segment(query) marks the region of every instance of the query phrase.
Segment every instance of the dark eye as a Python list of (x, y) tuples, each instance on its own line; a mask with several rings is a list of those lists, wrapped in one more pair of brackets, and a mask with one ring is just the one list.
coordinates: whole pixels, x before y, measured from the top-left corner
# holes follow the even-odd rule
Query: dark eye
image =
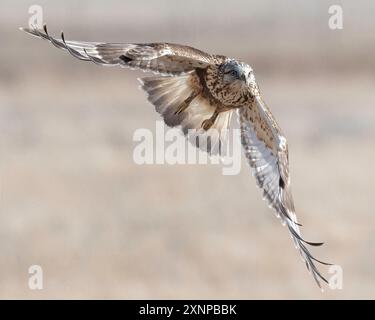
[(236, 70), (231, 70), (230, 74), (232, 74), (230, 75), (237, 78), (238, 76), (238, 71)]

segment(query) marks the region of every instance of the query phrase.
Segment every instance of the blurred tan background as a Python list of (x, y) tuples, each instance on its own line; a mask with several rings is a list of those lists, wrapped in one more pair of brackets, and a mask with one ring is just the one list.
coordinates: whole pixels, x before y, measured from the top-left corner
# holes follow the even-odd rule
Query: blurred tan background
[[(51, 298), (196, 298), (279, 299), (375, 298), (375, 287), (374, 164), (375, 148), (375, 80), (374, 1), (366, 1), (210, 1), (44, 1), (2, 0), (0, 15), (0, 298)], [(159, 117), (138, 88), (136, 78), (143, 73), (117, 68), (104, 68), (77, 60), (47, 43), (20, 32), (18, 26), (27, 26), (29, 5), (41, 4), (50, 33), (58, 36), (63, 28), (67, 39), (88, 41), (133, 42), (167, 41), (188, 44), (206, 51), (236, 57), (251, 64), (265, 98), (288, 137), (294, 196), (305, 238), (326, 243), (323, 247), (313, 250), (317, 257), (341, 265), (344, 270), (344, 290), (320, 292), (299, 257), (285, 229), (266, 206), (245, 163), (239, 176), (223, 176), (219, 165), (164, 165), (138, 166), (133, 161), (133, 132), (138, 128), (154, 128)], [(41, 265), (44, 272), (44, 290), (34, 292), (28, 288), (28, 267), (35, 264)], [(341, 3), (344, 11), (344, 30), (328, 29), (328, 6)]]

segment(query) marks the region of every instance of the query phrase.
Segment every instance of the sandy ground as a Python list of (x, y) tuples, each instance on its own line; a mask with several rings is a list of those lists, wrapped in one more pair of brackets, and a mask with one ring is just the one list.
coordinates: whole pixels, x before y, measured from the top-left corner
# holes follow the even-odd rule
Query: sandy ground
[[(338, 46), (328, 44), (332, 34), (320, 40), (330, 48), (324, 55), (315, 51), (306, 56), (303, 39), (300, 51), (292, 50), (303, 36), (300, 32), (288, 32), (288, 45), (279, 46), (268, 58), (266, 41), (258, 43), (254, 68), (263, 93), (289, 140), (294, 197), (305, 237), (311, 240), (325, 242), (325, 246), (312, 249), (318, 258), (342, 265), (344, 272), (344, 289), (320, 293), (303, 265), (285, 229), (264, 203), (244, 160), (240, 174), (233, 176), (223, 176), (219, 165), (136, 165), (133, 159), (133, 132), (140, 127), (154, 130), (158, 116), (147, 102), (135, 79), (142, 74), (119, 69), (108, 69), (77, 61), (42, 42), (30, 38), (11, 28), (26, 18), (28, 3), (13, 9), (16, 21), (1, 20), (8, 30), (3, 34), (7, 44), (1, 52), (0, 95), (0, 298), (178, 298), (297, 299), (375, 298), (374, 212), (372, 206), (375, 174), (373, 170), (375, 127), (373, 63), (365, 58), (372, 52), (370, 46), (362, 52), (349, 45), (357, 41), (366, 44), (364, 36), (353, 37), (360, 28), (348, 17), (348, 39), (341, 35), (339, 43), (346, 48), (338, 59), (333, 59)], [(84, 22), (94, 31), (93, 17), (110, 17), (114, 10), (104, 11), (76, 7), (73, 16), (68, 18), (69, 5), (53, 6), (43, 2), (60, 27), (86, 11)], [(194, 18), (201, 23), (189, 41), (204, 45), (231, 55), (236, 41), (240, 44), (235, 56), (251, 59), (243, 42), (236, 38), (230, 48), (204, 34), (199, 37), (203, 18), (195, 13)], [(175, 25), (172, 39), (183, 42), (189, 15), (184, 19), (171, 18), (170, 25), (164, 24), (158, 37), (167, 37)], [(44, 290), (33, 291), (28, 288), (28, 267), (36, 264), (42, 266), (44, 274)], [(113, 22), (100, 30), (102, 39), (120, 24), (124, 30), (128, 22), (120, 22), (121, 14), (114, 15)], [(292, 29), (282, 14), (269, 28), (271, 36), (277, 39), (277, 28)], [(316, 8), (298, 8), (308, 17), (308, 12), (327, 12), (322, 4)], [(143, 14), (162, 19), (173, 15), (168, 11), (152, 14), (151, 9)], [(129, 30), (131, 40), (148, 32), (134, 29)], [(81, 28), (68, 26), (72, 34), (85, 35)], [(266, 17), (271, 14), (260, 6), (256, 9)], [(314, 30), (314, 18), (306, 26), (306, 30)], [(296, 59), (287, 59), (288, 47)], [(319, 61), (325, 61), (328, 70), (324, 71)], [(238, 25), (226, 23), (229, 31)], [(280, 68), (269, 67), (268, 60)], [(111, 41), (123, 39), (112, 35)], [(362, 28), (368, 27), (364, 18)], [(216, 16), (225, 17), (221, 11)]]

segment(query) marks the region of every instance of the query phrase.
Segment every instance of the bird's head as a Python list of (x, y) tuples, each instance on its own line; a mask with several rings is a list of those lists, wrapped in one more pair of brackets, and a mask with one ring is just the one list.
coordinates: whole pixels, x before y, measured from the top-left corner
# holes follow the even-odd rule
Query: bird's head
[(220, 68), (220, 72), (222, 77), (222, 81), (224, 85), (238, 86), (242, 87), (246, 86), (247, 87), (252, 85), (255, 81), (253, 70), (248, 64), (231, 59), (223, 63)]

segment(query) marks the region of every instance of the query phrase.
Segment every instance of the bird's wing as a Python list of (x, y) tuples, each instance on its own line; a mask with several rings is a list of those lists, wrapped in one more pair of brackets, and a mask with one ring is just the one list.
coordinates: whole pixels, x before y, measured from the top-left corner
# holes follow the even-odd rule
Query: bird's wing
[(142, 89), (147, 93), (148, 99), (162, 116), (167, 125), (173, 127), (179, 126), (192, 144), (212, 154), (222, 153), (222, 146), (226, 138), (231, 117), (232, 111), (221, 112), (209, 131), (202, 128), (202, 123), (214, 114), (216, 106), (201, 95), (203, 88), (197, 72), (206, 68), (210, 65), (219, 63), (224, 60), (225, 56), (211, 55), (194, 48), (177, 44), (161, 43), (137, 44), (108, 43), (92, 42), (66, 41), (62, 32), (60, 40), (49, 36), (46, 24), (42, 30), (34, 28), (29, 29), (21, 28), (25, 32), (48, 41), (58, 48), (68, 51), (72, 55), (80, 60), (89, 61), (106, 66), (118, 66), (154, 72), (158, 75), (140, 79)]
[(22, 28), (20, 29), (34, 36), (47, 40), (57, 47), (67, 51), (75, 57), (81, 60), (90, 61), (101, 65), (112, 66), (116, 65), (138, 69), (145, 71), (150, 71), (161, 74), (166, 74), (177, 75), (183, 73), (188, 72), (197, 68), (204, 68), (224, 58), (221, 56), (211, 55), (192, 47), (175, 44), (161, 43), (136, 44), (118, 43), (85, 42), (77, 41), (65, 41), (64, 34), (61, 34), (61, 39), (57, 39), (50, 36), (45, 25), (43, 30), (32, 28)]
[(202, 84), (195, 70), (185, 74), (177, 76), (153, 76), (140, 79), (141, 87), (147, 94), (148, 100), (154, 105), (157, 112), (162, 116), (165, 123), (171, 127), (179, 127), (192, 144), (202, 150), (214, 155), (219, 154), (224, 155), (227, 150), (228, 134), (230, 124), (233, 110), (222, 112), (218, 115), (215, 122), (209, 130), (203, 129), (202, 125), (204, 121), (212, 117), (216, 108), (215, 102), (209, 100), (202, 96)]
[(321, 287), (320, 280), (327, 281), (318, 270), (314, 262), (317, 262), (328, 265), (328, 264), (315, 259), (307, 249), (306, 244), (318, 246), (323, 243), (314, 243), (308, 242), (302, 239), (296, 217), (290, 184), (288, 153), (287, 142), (273, 116), (263, 101), (260, 96), (256, 96), (252, 103), (239, 109), (239, 114), (242, 144), (244, 149), (245, 155), (253, 171), (257, 184), (263, 191), (263, 196), (267, 201), (270, 207), (275, 210), (277, 217), (281, 218), (284, 225), (286, 224), (296, 247), (299, 251), (308, 269), (312, 274), (319, 287)]

